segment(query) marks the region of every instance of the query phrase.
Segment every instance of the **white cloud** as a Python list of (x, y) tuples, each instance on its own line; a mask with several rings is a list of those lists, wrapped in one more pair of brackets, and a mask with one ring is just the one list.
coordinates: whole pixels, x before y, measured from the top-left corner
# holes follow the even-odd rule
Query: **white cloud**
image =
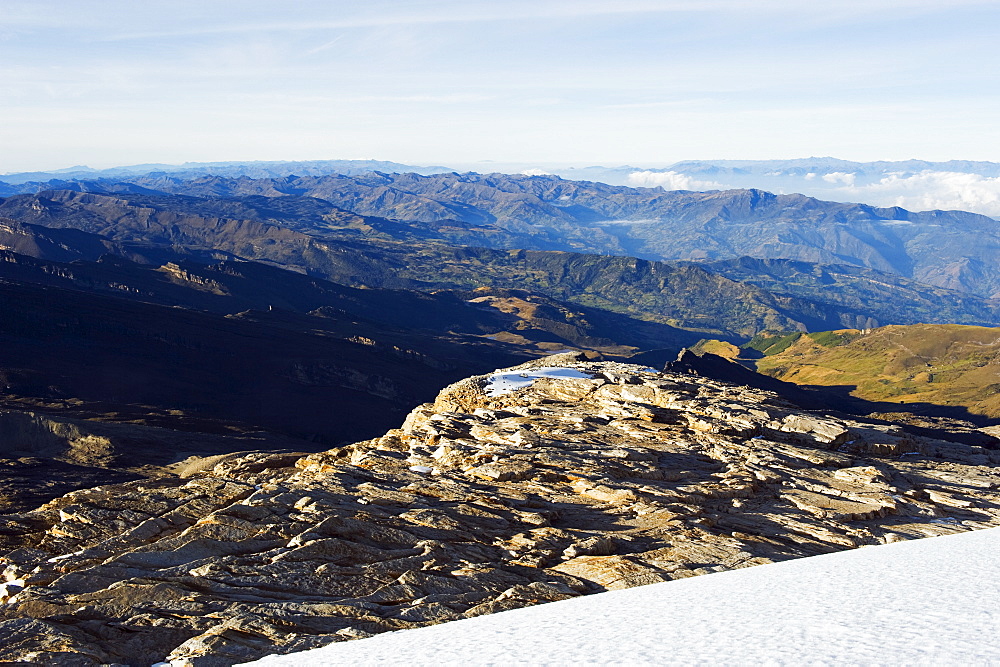
[(521, 175), (532, 176), (540, 176), (551, 175), (551, 173), (537, 168), (530, 168), (524, 170), (520, 172)]
[(915, 174), (889, 174), (874, 184), (836, 188), (840, 192), (855, 197), (859, 200), (883, 206), (898, 206), (911, 210), (966, 210), (996, 217), (1000, 216), (1000, 177), (988, 177), (977, 174), (937, 171), (925, 171)]
[(822, 176), (823, 180), (830, 183), (842, 183), (845, 185), (850, 186), (854, 185), (856, 176), (852, 173), (842, 172), (832, 172)]
[(672, 171), (663, 172), (649, 171), (637, 171), (629, 174), (627, 178), (628, 185), (635, 187), (662, 187), (667, 190), (687, 190), (700, 191), (724, 189), (728, 186), (712, 181), (701, 181), (684, 174)]

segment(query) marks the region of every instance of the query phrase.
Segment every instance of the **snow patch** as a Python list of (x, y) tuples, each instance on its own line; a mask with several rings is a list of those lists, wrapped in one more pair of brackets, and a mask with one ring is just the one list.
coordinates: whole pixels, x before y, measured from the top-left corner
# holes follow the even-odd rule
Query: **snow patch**
[(1, 584), (0, 585), (0, 601), (4, 601), (9, 604), (13, 604), (18, 593), (25, 588), (26, 584), (24, 579), (14, 579)]
[(489, 378), (486, 388), (487, 395), (491, 397), (501, 396), (522, 388), (528, 387), (538, 378), (571, 379), (591, 379), (592, 376), (575, 369), (563, 367), (541, 367), (527, 370), (501, 372), (492, 374)]

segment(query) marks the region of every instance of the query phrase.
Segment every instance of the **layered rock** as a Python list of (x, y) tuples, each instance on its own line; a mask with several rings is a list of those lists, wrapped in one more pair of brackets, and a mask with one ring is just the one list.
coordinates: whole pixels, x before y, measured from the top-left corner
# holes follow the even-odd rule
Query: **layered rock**
[(908, 435), (895, 427), (801, 411), (771, 392), (612, 362), (589, 362), (562, 354), (508, 370), (520, 383), (482, 375), (451, 385), (383, 437), (316, 454), (244, 453), (190, 466), (183, 476), (141, 480), (71, 492), (28, 512), (3, 517), (6, 577), (0, 614), (0, 660), (79, 664), (147, 664), (166, 659), (177, 665), (228, 665), (258, 657), (586, 594), (875, 544), (1000, 525), (1000, 451)]
[[(29, 510), (69, 492), (96, 486), (180, 473), (196, 468), (203, 468), (212, 460), (209, 455), (221, 456), (252, 449), (284, 450), (304, 443), (262, 432), (225, 435), (180, 431), (128, 423), (109, 423), (55, 416), (38, 412), (0, 409), (0, 512), (7, 513)], [(7, 542), (8, 536), (0, 531), (0, 551)]]

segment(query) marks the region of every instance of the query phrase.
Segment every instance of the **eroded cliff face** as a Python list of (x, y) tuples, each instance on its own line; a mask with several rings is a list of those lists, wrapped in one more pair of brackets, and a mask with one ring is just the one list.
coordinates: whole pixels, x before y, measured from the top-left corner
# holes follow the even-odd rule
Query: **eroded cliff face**
[(74, 491), (29, 512), (4, 516), (0, 526), (7, 580), (0, 609), (1, 659), (77, 665), (116, 663), (143, 665), (166, 659), (177, 665), (229, 665), (271, 653), (296, 651), (334, 642), (593, 593), (858, 547), (1000, 525), (1000, 451), (911, 436), (894, 427), (804, 412), (770, 393), (697, 377), (560, 355), (517, 367), (505, 375), (471, 377), (444, 389), (436, 400), (413, 411), (403, 426), (379, 438), (317, 454), (236, 453), (189, 464), (179, 475)]

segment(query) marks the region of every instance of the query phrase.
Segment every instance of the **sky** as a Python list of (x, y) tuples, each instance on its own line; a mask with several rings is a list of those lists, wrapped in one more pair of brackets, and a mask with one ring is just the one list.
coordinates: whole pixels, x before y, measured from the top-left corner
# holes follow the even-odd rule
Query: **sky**
[(850, 0), (828, 3), (782, 0), (490, 0), (302, 0), (277, 3), (272, 0), (3, 0), (0, 10), (0, 173), (85, 165), (97, 168), (134, 163), (233, 160), (377, 159), (424, 165), (533, 161), (564, 164), (664, 166), (683, 159), (765, 159), (830, 155), (852, 160), (945, 159), (1000, 160), (1000, 74), (995, 50), (1000, 7), (998, 0)]

